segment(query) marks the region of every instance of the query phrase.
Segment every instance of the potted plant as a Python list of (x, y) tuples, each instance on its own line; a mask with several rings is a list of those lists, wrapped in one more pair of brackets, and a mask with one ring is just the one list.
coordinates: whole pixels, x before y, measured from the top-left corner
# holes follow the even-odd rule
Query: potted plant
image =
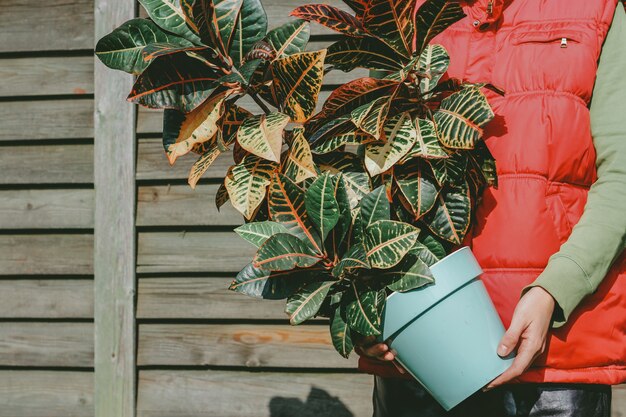
[[(139, 75), (128, 99), (151, 108), (165, 108), (163, 142), (170, 164), (189, 152), (200, 154), (188, 177), (192, 188), (218, 155), (232, 150), (235, 162), (229, 169), (215, 199), (219, 208), (229, 200), (247, 221), (236, 233), (259, 249), (254, 258), (237, 276), (230, 287), (234, 291), (259, 298), (287, 300), (286, 311), (294, 325), (317, 316), (328, 317), (333, 345), (346, 358), (353, 349), (353, 335), (375, 335), (387, 340), (410, 372), (448, 409), (505, 370), (506, 362), (497, 360), (493, 339), (505, 331), (479, 279), (480, 271), (468, 248), (445, 256), (462, 243), (471, 223), (472, 211), (486, 185), (496, 185), (495, 163), (481, 139), (483, 126), (494, 117), (481, 88), (493, 86), (443, 78), (450, 60), (444, 48), (429, 41), (464, 15), (458, 4), (444, 0), (427, 0), (413, 17), (415, 1), (344, 0), (354, 15), (324, 4), (300, 6), (292, 13), (297, 19), (268, 32), (266, 15), (259, 0), (200, 0), (175, 2), (140, 0), (151, 19), (132, 19), (99, 41), (95, 53), (107, 66)], [(418, 360), (411, 359), (418, 343), (421, 354), (440, 351), (459, 331), (442, 332), (441, 326), (455, 323), (447, 314), (456, 306), (469, 303), (479, 317), (489, 316), (490, 327), (481, 322), (462, 325), (477, 333), (459, 347), (477, 351), (471, 376), (450, 383), (458, 374), (453, 367), (468, 360), (438, 362), (435, 376)], [(348, 82), (334, 91), (318, 113), (314, 114), (324, 74), (331, 70), (350, 71), (356, 67), (385, 72), (382, 78), (365, 77)], [(325, 51), (305, 51), (309, 34), (308, 21), (318, 22), (344, 35)], [(256, 115), (236, 103), (249, 95), (263, 112)], [(463, 388), (440, 393), (440, 380)]]

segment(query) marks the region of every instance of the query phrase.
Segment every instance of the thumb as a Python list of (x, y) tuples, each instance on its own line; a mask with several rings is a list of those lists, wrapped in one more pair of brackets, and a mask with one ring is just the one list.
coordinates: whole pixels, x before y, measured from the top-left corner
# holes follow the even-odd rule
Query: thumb
[(502, 338), (499, 344), (497, 351), (498, 355), (502, 357), (508, 356), (515, 348), (518, 344), (524, 328), (513, 321), (511, 325)]

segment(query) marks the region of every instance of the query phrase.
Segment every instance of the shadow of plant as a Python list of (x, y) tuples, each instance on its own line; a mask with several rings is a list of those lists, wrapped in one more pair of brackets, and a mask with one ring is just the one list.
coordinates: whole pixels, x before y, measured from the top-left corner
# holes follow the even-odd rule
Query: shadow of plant
[(305, 402), (298, 398), (278, 397), (274, 397), (269, 401), (270, 417), (355, 417), (338, 398), (332, 396), (327, 392), (321, 389), (313, 387), (310, 392)]

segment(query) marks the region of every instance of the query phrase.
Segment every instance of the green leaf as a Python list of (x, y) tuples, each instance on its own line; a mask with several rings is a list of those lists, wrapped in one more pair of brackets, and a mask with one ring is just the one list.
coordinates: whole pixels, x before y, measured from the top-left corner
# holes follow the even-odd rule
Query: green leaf
[(433, 159), (427, 160), (431, 167), (434, 175), (439, 184), (449, 183), (458, 185), (463, 183), (467, 176), (468, 157), (467, 152), (457, 152), (449, 154), (449, 158), (441, 159)]
[(283, 131), (285, 127), (289, 122), (289, 117), (282, 113), (278, 112), (274, 112), (267, 115), (266, 114), (251, 117), (245, 120), (239, 129), (237, 135), (237, 141), (242, 148), (253, 154), (265, 159), (276, 162), (280, 161), (281, 152), (283, 141)]
[(336, 281), (326, 281), (322, 282), (315, 282), (307, 285), (288, 299), (285, 312), (290, 316), (290, 323), (293, 325), (298, 325), (309, 319), (313, 318), (317, 314), (329, 291)]
[(188, 20), (181, 4), (181, 0), (139, 0), (139, 2), (144, 8), (152, 20), (163, 29), (183, 37), (197, 44), (200, 43), (196, 28), (193, 28), (188, 25)]
[(403, 68), (402, 62), (405, 59), (379, 40), (371, 37), (355, 38), (346, 36), (344, 39), (334, 43), (329, 47), (325, 63), (345, 72), (349, 72), (357, 68), (364, 68), (374, 70), (388, 70), (395, 71)]
[(144, 60), (143, 53), (146, 47), (153, 44), (167, 44), (172, 46), (189, 48), (195, 45), (186, 39), (163, 31), (149, 19), (133, 19), (126, 22), (98, 41), (95, 51), (98, 58), (109, 68), (120, 70), (137, 75), (147, 68), (151, 60)]
[(235, 231), (238, 235), (258, 248), (268, 239), (272, 236), (280, 233), (284, 234), (289, 232), (282, 224), (271, 221), (264, 221), (260, 222), (255, 222), (247, 223), (235, 229)]
[(425, 220), (429, 228), (436, 236), (455, 244), (461, 244), (469, 227), (471, 212), (471, 199), (469, 193), (469, 188), (466, 183), (461, 187), (452, 187), (445, 192), (439, 195), (435, 206)]
[(212, 139), (207, 142), (202, 143), (204, 152), (198, 160), (193, 165), (188, 176), (188, 183), (194, 190), (198, 182), (204, 174), (222, 153), (229, 149), (223, 144), (221, 132), (218, 132)]
[(323, 246), (320, 237), (311, 220), (305, 208), (305, 192), (287, 177), (281, 174), (276, 174), (272, 179), (269, 192), (269, 208), (271, 219), (284, 225), (290, 233), (296, 236), (305, 242), (318, 254), (323, 254)]
[(416, 142), (414, 146), (408, 154), (407, 157), (416, 157), (428, 159), (440, 159), (449, 157), (448, 153), (443, 149), (439, 141), (434, 123), (430, 120), (417, 118), (417, 127), (418, 125)]
[(409, 224), (388, 220), (380, 220), (366, 228), (365, 242), (368, 258), (372, 267), (383, 269), (387, 269), (397, 265), (406, 254), (412, 248), (416, 241), (420, 230)]
[(420, 91), (423, 93), (427, 92), (433, 89), (447, 70), (450, 62), (450, 58), (445, 48), (440, 45), (428, 45), (422, 52), (418, 62), (417, 71), (426, 76), (420, 79)]
[(395, 181), (400, 191), (410, 205), (413, 215), (416, 220), (422, 217), (434, 207), (439, 191), (437, 183), (433, 176), (430, 167), (422, 161), (418, 160), (413, 160), (397, 168), (394, 172)]
[(498, 179), (497, 175), (496, 162), (493, 156), (485, 143), (482, 141), (477, 143), (475, 149), (470, 155), (470, 160), (476, 164), (480, 171), (486, 183), (497, 188), (498, 184)]
[(343, 4), (344, 3), (350, 7), (355, 13), (357, 17), (362, 17), (365, 12), (366, 7), (367, 9), (368, 0), (343, 0)]
[(223, 52), (227, 54), (229, 53), (234, 42), (234, 38), (238, 23), (239, 23), (239, 17), (242, 11), (243, 4), (243, 0), (209, 0), (213, 2), (215, 10), (215, 20), (221, 42), (224, 47)]
[(364, 14), (363, 20), (363, 24), (366, 30), (379, 38), (400, 54), (406, 57), (410, 57), (412, 52), (412, 47), (411, 43), (414, 35), (414, 28), (412, 20), (413, 13), (415, 6), (415, 0), (406, 0), (402, 1), (392, 0), (370, 0)]
[(366, 228), (370, 226), (379, 220), (390, 220), (390, 204), (386, 192), (386, 186), (380, 186), (373, 191), (362, 198), (360, 202), (360, 207), (363, 223), (363, 227)]
[(376, 336), (380, 334), (381, 317), (380, 302), (378, 291), (365, 287), (359, 286), (354, 282), (350, 282), (351, 287), (350, 290), (351, 300), (346, 307), (346, 318), (350, 328), (365, 336)]
[(369, 134), (377, 140), (381, 140), (384, 132), (384, 125), (390, 108), (393, 95), (381, 97), (356, 109), (351, 112), (351, 118), (356, 127)]
[(277, 167), (277, 164), (258, 157), (254, 155), (247, 155), (240, 164), (235, 165), (232, 170), (232, 178), (228, 176), (225, 179), (225, 185), (228, 191), (233, 207), (239, 211), (246, 219), (250, 220), (257, 208), (266, 196), (267, 187), (270, 182), (271, 176)]
[(465, 88), (460, 91), (453, 94), (443, 100), (440, 107), (434, 114), (434, 119), (443, 145), (449, 148), (462, 149), (473, 149), (478, 141), (482, 138), (483, 132), (482, 127), (494, 118), (494, 114), (484, 94), (478, 88)]
[(337, 278), (339, 278), (343, 275), (346, 270), (357, 268), (361, 268), (370, 269), (370, 266), (364, 246), (359, 243), (354, 245), (349, 249), (336, 266), (332, 269), (332, 275)]
[(230, 198), (228, 192), (228, 191), (224, 183), (222, 182), (216, 193), (215, 198), (215, 203), (218, 210), (219, 212), (221, 208)]
[(446, 0), (426, 0), (419, 8), (415, 16), (416, 40), (416, 52), (421, 53), (434, 37), (465, 16), (464, 12), (458, 2)]
[(326, 50), (320, 51), (299, 53), (274, 61), (271, 68), (274, 79), (274, 88), (278, 101), (282, 104), (284, 112), (289, 115), (295, 123), (305, 123), (314, 112), (324, 75), (324, 61)]
[(304, 135), (304, 128), (298, 127), (292, 131), (292, 138), (284, 168), (284, 174), (295, 182), (299, 183), (309, 178), (313, 178), (317, 176), (315, 164), (313, 160), (313, 156), (309, 145)]
[(290, 270), (296, 267), (306, 268), (314, 265), (320, 261), (321, 259), (308, 245), (297, 237), (287, 233), (278, 233), (268, 238), (258, 250), (253, 262), (254, 266), (260, 268), (275, 271), (283, 271)]
[(420, 235), (414, 246), (410, 249), (409, 253), (415, 255), (430, 267), (446, 256), (446, 251), (442, 244), (438, 242), (435, 238), (429, 235), (424, 236)]
[(252, 77), (259, 66), (263, 61), (260, 59), (254, 59), (244, 63), (239, 69), (233, 69), (233, 72), (222, 77), (218, 79), (218, 82), (222, 84), (229, 83), (238, 83), (244, 86), (249, 85), (251, 77)]
[(349, 36), (357, 37), (366, 36), (367, 34), (360, 21), (350, 14), (333, 6), (326, 4), (309, 4), (300, 6), (291, 12), (291, 16), (297, 17), (309, 21), (314, 21), (331, 29)]
[(229, 48), (229, 55), (236, 67), (241, 67), (245, 57), (255, 44), (261, 40), (266, 36), (268, 24), (267, 16), (261, 0), (243, 0), (242, 7), (235, 23), (235, 28)]
[(150, 108), (169, 109), (176, 109), (184, 113), (189, 113), (206, 100), (218, 85), (216, 81), (222, 74), (201, 61), (190, 56), (185, 52), (180, 52), (175, 54), (163, 56), (151, 63), (137, 79), (129, 96), (128, 100)]
[(371, 176), (375, 176), (387, 171), (400, 161), (415, 144), (417, 139), (418, 134), (409, 113), (406, 112), (388, 119), (384, 126), (384, 130), (386, 138), (386, 142), (375, 142), (365, 145), (365, 164)]
[(381, 273), (382, 278), (392, 280), (391, 284), (387, 285), (390, 290), (398, 292), (404, 292), (412, 290), (434, 282), (434, 278), (427, 264), (416, 256), (409, 254), (394, 268)]
[(351, 335), (351, 331), (346, 319), (345, 307), (340, 304), (335, 308), (330, 321), (330, 332), (333, 345), (337, 352), (347, 359), (354, 348), (354, 347)]
[(361, 158), (352, 153), (346, 152), (333, 152), (322, 155), (318, 155), (315, 159), (321, 171), (327, 171), (333, 174), (341, 174), (345, 183), (350, 202), (351, 207), (355, 207), (364, 196), (371, 191), (371, 183), (369, 175), (365, 171)]
[(344, 133), (339, 133), (324, 139), (317, 142), (313, 150), (318, 154), (322, 154), (334, 151), (346, 145), (360, 145), (369, 143), (375, 140), (372, 136), (355, 128), (354, 130)]
[(315, 266), (305, 270), (297, 269), (289, 271), (273, 272), (254, 267), (251, 262), (240, 272), (230, 286), (230, 290), (247, 295), (252, 297), (272, 300), (285, 299), (295, 293), (306, 281), (313, 274), (324, 274), (324, 268)]
[(276, 58), (282, 58), (299, 53), (304, 52), (310, 37), (310, 28), (308, 22), (298, 19), (286, 23), (281, 26), (270, 31), (266, 37), (267, 41), (272, 47), (276, 53)]
[(317, 178), (308, 188), (305, 195), (305, 202), (306, 210), (321, 236), (322, 242), (325, 241), (329, 233), (336, 225), (339, 219), (339, 206), (335, 196), (335, 190), (337, 183), (337, 177), (333, 176), (326, 172)]

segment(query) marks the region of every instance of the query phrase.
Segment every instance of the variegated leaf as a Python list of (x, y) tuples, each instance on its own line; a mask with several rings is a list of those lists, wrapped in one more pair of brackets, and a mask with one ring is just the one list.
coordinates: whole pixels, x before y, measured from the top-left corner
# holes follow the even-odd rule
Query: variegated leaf
[(305, 206), (311, 220), (315, 225), (321, 237), (323, 243), (330, 232), (336, 225), (339, 219), (339, 205), (335, 197), (335, 191), (338, 178), (326, 172), (317, 178), (308, 188), (305, 195)]
[(362, 198), (359, 204), (363, 227), (366, 228), (372, 225), (379, 220), (390, 220), (391, 213), (390, 204), (386, 192), (385, 186), (380, 186)]
[[(217, 191), (215, 196), (215, 200), (216, 208), (220, 211), (222, 206), (228, 201), (230, 197), (229, 196), (228, 191), (224, 183), (225, 182), (222, 182), (219, 187)], [(231, 172), (232, 166), (225, 177), (225, 178), (230, 176), (232, 179), (232, 175)]]
[(332, 232), (331, 240), (329, 243), (331, 250), (331, 254), (341, 258), (349, 246), (347, 236), (352, 226), (352, 222), (351, 203), (345, 183), (343, 173), (337, 176), (336, 186), (334, 191), (334, 195), (339, 207), (339, 218), (337, 224)]
[(305, 123), (314, 112), (324, 75), (324, 61), (326, 50), (320, 51), (298, 53), (275, 61), (271, 68), (274, 79), (274, 88), (277, 98), (282, 105), (283, 111), (290, 116), (295, 123)]
[(282, 234), (289, 233), (287, 229), (282, 224), (271, 221), (263, 221), (259, 222), (252, 222), (242, 225), (235, 229), (235, 231), (238, 235), (258, 248), (268, 239), (275, 234), (284, 233)]
[(270, 182), (271, 176), (277, 167), (277, 164), (258, 157), (254, 155), (247, 155), (240, 164), (235, 165), (231, 171), (232, 177), (226, 176), (225, 183), (233, 207), (243, 214), (246, 219), (251, 219), (255, 211), (266, 196), (267, 187)]
[(200, 40), (197, 34), (197, 28), (189, 25), (188, 19), (183, 10), (183, 6), (184, 2), (180, 0), (139, 0), (139, 2), (144, 8), (152, 20), (163, 29), (183, 37), (199, 45)]
[(307, 21), (314, 21), (333, 30), (349, 36), (357, 37), (366, 36), (367, 34), (360, 21), (352, 15), (342, 10), (327, 4), (307, 4), (299, 7), (292, 11), (291, 15)]
[(310, 30), (309, 23), (304, 20), (298, 19), (286, 23), (281, 26), (270, 31), (266, 37), (267, 41), (271, 46), (275, 52), (274, 58), (282, 58), (299, 53), (304, 52), (310, 37)]
[(436, 240), (432, 235), (420, 235), (414, 245), (408, 253), (415, 255), (430, 267), (447, 255), (446, 251), (442, 244)]
[(337, 265), (333, 268), (332, 273), (336, 278), (342, 277), (345, 271), (348, 270), (358, 268), (370, 269), (370, 266), (364, 246), (360, 243), (352, 246), (341, 259)]
[(298, 237), (309, 245), (318, 255), (324, 253), (321, 239), (310, 218), (305, 207), (305, 192), (288, 178), (281, 174), (277, 174), (272, 177), (269, 193), (269, 208), (271, 219), (284, 225), (290, 233)]
[(381, 302), (379, 292), (373, 289), (364, 287), (351, 281), (350, 295), (352, 300), (346, 305), (346, 317), (350, 328), (362, 335), (367, 336), (376, 336), (380, 334), (381, 318), (382, 309), (381, 308)]
[(449, 148), (460, 149), (473, 149), (478, 141), (482, 138), (483, 132), (482, 127), (494, 118), (494, 114), (484, 94), (478, 88), (465, 88), (460, 91), (453, 94), (443, 100), (440, 107), (434, 114), (434, 119), (443, 145)]
[(404, 58), (382, 42), (380, 40), (370, 37), (355, 38), (346, 36), (345, 38), (329, 46), (325, 62), (335, 68), (348, 73), (356, 68), (364, 68), (374, 70), (387, 70), (396, 71), (402, 69), (404, 65), (402, 63)]
[(448, 158), (442, 159), (433, 159), (427, 160), (431, 167), (436, 180), (441, 185), (448, 183), (455, 185), (462, 184), (465, 180), (467, 176), (468, 158), (467, 152), (455, 152), (450, 154)]
[(380, 220), (366, 228), (365, 239), (365, 243), (368, 259), (373, 268), (387, 269), (397, 265), (412, 247), (417, 239), (420, 230), (410, 224), (389, 220)]
[(369, 0), (343, 0), (343, 4), (344, 3), (350, 7), (355, 13), (357, 17), (357, 18), (361, 18), (363, 15), (367, 6)]
[(289, 116), (279, 112), (274, 112), (268, 115), (260, 115), (251, 117), (245, 120), (240, 127), (237, 134), (237, 141), (242, 148), (253, 154), (270, 161), (279, 162), (280, 158), (283, 141), (283, 131), (285, 127), (289, 122)]
[(309, 178), (313, 178), (317, 176), (316, 168), (310, 147), (304, 135), (304, 128), (298, 127), (292, 131), (292, 141), (287, 156), (283, 172), (288, 177), (295, 181), (294, 182), (299, 183)]
[(350, 202), (351, 208), (355, 207), (362, 198), (371, 191), (371, 181), (360, 158), (355, 154), (347, 152), (333, 152), (322, 155), (318, 155), (315, 159), (321, 171), (327, 171), (336, 175), (341, 174), (345, 183)]
[(471, 215), (471, 200), (467, 183), (460, 187), (451, 187), (439, 195), (435, 206), (425, 219), (429, 228), (436, 236), (455, 244), (461, 244), (469, 228)]
[(345, 133), (340, 133), (333, 135), (326, 139), (318, 141), (313, 151), (319, 154), (322, 154), (334, 151), (346, 145), (360, 145), (369, 143), (374, 141), (375, 139), (370, 135), (357, 129), (354, 129)]
[(288, 299), (285, 312), (289, 315), (291, 324), (296, 325), (300, 324), (309, 319), (313, 318), (317, 314), (329, 291), (336, 281), (323, 281), (308, 284)]
[(294, 294), (306, 281), (313, 274), (323, 274), (324, 270), (322, 267), (314, 266), (305, 270), (300, 269), (296, 269), (288, 271), (273, 272), (254, 267), (251, 262), (239, 273), (234, 281), (230, 285), (229, 289), (233, 291), (257, 298), (273, 300), (285, 299)]
[(284, 271), (291, 270), (297, 267), (306, 268), (314, 265), (320, 261), (321, 257), (314, 252), (308, 245), (297, 237), (287, 233), (279, 233), (270, 237), (261, 245), (254, 258), (253, 265), (258, 268), (274, 271)]
[(333, 135), (340, 134), (354, 129), (354, 126), (351, 122), (350, 114), (328, 120), (326, 118), (320, 119), (313, 124), (317, 125), (317, 122), (321, 123), (321, 126), (313, 126), (311, 119), (307, 124), (307, 134), (310, 145), (314, 145), (318, 142)]
[(428, 45), (425, 48), (419, 58), (417, 69), (417, 71), (423, 75), (423, 77), (420, 81), (420, 91), (424, 93), (428, 92), (436, 86), (443, 75), (447, 70), (450, 62), (450, 58), (445, 48), (440, 45)]
[(409, 204), (415, 220), (419, 219), (432, 209), (435, 204), (439, 192), (439, 188), (429, 165), (419, 160), (415, 160), (398, 167), (394, 172), (395, 181), (399, 189)]
[(439, 159), (448, 158), (449, 154), (443, 149), (439, 141), (434, 123), (430, 120), (417, 118), (416, 120), (418, 128), (416, 142), (414, 146), (407, 155), (407, 158), (417, 157), (427, 159)]
[(224, 152), (229, 149), (223, 144), (221, 132), (218, 132), (210, 141), (203, 143), (205, 151), (201, 156), (194, 164), (191, 169), (188, 178), (188, 183), (194, 190), (198, 182), (216, 159)]
[(332, 343), (338, 353), (347, 359), (354, 348), (354, 346), (351, 335), (351, 331), (346, 319), (345, 307), (340, 303), (335, 309), (330, 320), (330, 330)]
[(397, 52), (405, 57), (410, 57), (412, 53), (412, 47), (411, 43), (414, 35), (414, 28), (412, 18), (415, 5), (415, 0), (405, 0), (401, 1), (393, 0), (370, 0), (365, 11), (363, 19), (363, 23), (366, 30), (381, 39)]
[(268, 24), (268, 19), (261, 0), (243, 0), (242, 6), (235, 22), (235, 27), (229, 47), (228, 53), (233, 62), (236, 67), (240, 67), (243, 63), (246, 56), (256, 43), (260, 41), (266, 36)]
[(384, 125), (391, 106), (392, 96), (383, 96), (352, 111), (351, 114), (351, 118), (356, 127), (367, 133), (377, 140), (381, 139), (384, 132)]
[(385, 142), (373, 142), (365, 146), (365, 164), (370, 175), (375, 176), (387, 171), (397, 163), (415, 145), (418, 134), (409, 113), (403, 113), (390, 118), (384, 125), (384, 129), (386, 140)]
[(412, 290), (434, 282), (434, 278), (427, 264), (425, 263), (415, 255), (409, 254), (395, 267), (389, 270), (381, 271), (380, 277), (385, 280), (391, 280), (391, 283), (387, 286), (390, 290), (398, 292), (404, 292)]
[(415, 51), (421, 53), (434, 37), (459, 20), (466, 16), (465, 15), (460, 5), (457, 1), (441, 0), (426, 0), (419, 8), (415, 16), (415, 28), (416, 36), (415, 44), (416, 46)]

